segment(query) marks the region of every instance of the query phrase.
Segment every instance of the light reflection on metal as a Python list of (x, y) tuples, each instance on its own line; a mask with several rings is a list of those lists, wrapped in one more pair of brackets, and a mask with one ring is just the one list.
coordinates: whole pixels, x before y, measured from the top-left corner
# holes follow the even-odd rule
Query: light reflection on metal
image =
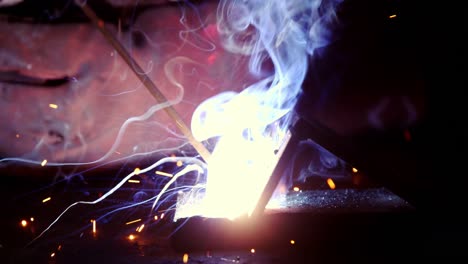
[(45, 159), (41, 162), (41, 166), (45, 166), (47, 164), (47, 160)]
[(155, 174), (168, 177), (173, 177), (173, 174), (172, 174), (165, 172), (159, 171), (155, 171)]
[(182, 161), (177, 161), (176, 165), (179, 167), (181, 167), (183, 165)]
[(254, 248), (253, 247), (250, 251), (252, 254), (256, 252)]
[(139, 218), (141, 219), (135, 219), (137, 220), (130, 221), (124, 224), (129, 225), (140, 221), (143, 219)]
[(43, 198), (42, 203), (45, 203), (51, 200), (51, 197), (48, 197), (44, 199)]
[(20, 138), (20, 134), (16, 134), (16, 138)]
[(52, 258), (56, 257), (55, 256), (55, 252), (52, 252), (50, 256)]
[(134, 170), (134, 174), (137, 175), (140, 173), (140, 169), (139, 168), (135, 168)]
[(336, 186), (332, 179), (330, 178), (328, 178), (327, 181), (327, 183), (330, 188), (330, 189), (334, 190), (336, 187)]
[(34, 217), (31, 217), (30, 220), (32, 222), (35, 220)]
[(160, 218), (163, 219), (165, 215), (164, 213), (161, 213)]

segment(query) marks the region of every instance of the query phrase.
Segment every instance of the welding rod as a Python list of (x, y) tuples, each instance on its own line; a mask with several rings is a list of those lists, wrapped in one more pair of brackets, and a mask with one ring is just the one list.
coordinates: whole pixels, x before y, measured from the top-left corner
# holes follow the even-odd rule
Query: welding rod
[(272, 197), (280, 181), (289, 165), (296, 150), (299, 142), (296, 131), (294, 123), (287, 131), (285, 136), (283, 140), (282, 146), (278, 149), (276, 154), (277, 158), (277, 162), (272, 173), (263, 189), (260, 197), (251, 215), (252, 219), (257, 219), (262, 216), (268, 203)]
[[(100, 31), (127, 64), (148, 90), (159, 103), (163, 103), (168, 101), (162, 93), (133, 58), (125, 48), (106, 28), (103, 20), (99, 19), (95, 12), (87, 5), (86, 1), (75, 0), (75, 2), (82, 10), (85, 14)], [(196, 140), (188, 127), (173, 106), (170, 105), (164, 108), (169, 117), (173, 119), (180, 130), (203, 159), (204, 159), (207, 163), (211, 154), (202, 143)]]

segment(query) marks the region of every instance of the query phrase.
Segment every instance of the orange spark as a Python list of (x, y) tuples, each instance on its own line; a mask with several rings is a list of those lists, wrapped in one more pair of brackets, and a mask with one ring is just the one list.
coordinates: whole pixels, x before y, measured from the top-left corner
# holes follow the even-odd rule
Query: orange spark
[(183, 256), (183, 263), (188, 263), (189, 256), (186, 252)]
[(134, 170), (134, 174), (137, 175), (140, 173), (140, 169), (139, 168), (135, 168)]
[(28, 222), (26, 220), (22, 220), (20, 223), (22, 227), (26, 227), (28, 224)]
[(355, 174), (356, 173), (358, 172), (358, 169), (353, 167), (352, 170)]
[(182, 161), (177, 161), (176, 165), (179, 167), (181, 167), (183, 165)]
[(47, 160), (45, 159), (41, 162), (41, 166), (45, 166), (47, 164)]
[(52, 252), (50, 256), (52, 259), (55, 255), (55, 252)]
[(51, 103), (50, 105), (49, 103), (49, 107), (55, 109), (59, 108), (58, 107), (58, 105), (56, 104)]
[(132, 241), (136, 238), (135, 237), (133, 234), (130, 234), (128, 237), (129, 240)]
[(396, 17), (398, 15), (394, 14), (392, 15), (390, 15), (389, 18), (391, 19)]
[(135, 219), (137, 220), (130, 221), (124, 224), (126, 224), (127, 225), (135, 223), (140, 221), (143, 219)]
[(130, 183), (140, 183), (140, 181), (138, 180), (133, 180), (131, 179), (127, 181)]
[(155, 171), (155, 174), (168, 177), (173, 177), (173, 175), (169, 173), (160, 171)]
[(32, 222), (35, 220), (34, 217), (31, 217), (30, 220)]
[(295, 244), (295, 240), (290, 240), (290, 244), (294, 245)]
[(142, 225), (137, 228), (136, 230), (137, 232), (141, 232), (145, 226), (143, 223)]
[(253, 247), (250, 251), (251, 253), (255, 253), (256, 252), (254, 248)]
[(331, 178), (328, 178), (327, 181), (328, 186), (329, 184), (330, 189), (334, 190), (336, 187), (336, 185), (335, 184)]
[(48, 197), (44, 199), (43, 198), (42, 203), (45, 203), (51, 200), (51, 197)]
[(92, 224), (92, 232), (95, 233), (96, 233), (96, 220), (92, 219), (94, 220), (91, 220)]
[(296, 186), (297, 187), (295, 187), (292, 189), (296, 192), (300, 191), (300, 188)]

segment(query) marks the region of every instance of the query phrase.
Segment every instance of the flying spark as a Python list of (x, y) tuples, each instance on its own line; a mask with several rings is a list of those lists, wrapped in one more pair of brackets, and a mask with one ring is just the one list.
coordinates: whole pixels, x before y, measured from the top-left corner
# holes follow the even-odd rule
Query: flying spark
[(330, 189), (334, 190), (336, 187), (335, 183), (334, 182), (331, 178), (328, 178), (327, 181), (327, 183)]
[(94, 220), (91, 220), (92, 224), (92, 233), (95, 234), (96, 232), (96, 220), (92, 219)]
[(135, 180), (131, 179), (127, 181), (130, 183), (140, 183), (140, 181), (139, 180)]
[(168, 177), (173, 177), (173, 174), (165, 172), (159, 171), (155, 171), (155, 174)]
[(125, 223), (125, 225), (128, 225), (139, 222), (143, 219), (140, 219), (142, 218), (131, 221)]
[(140, 233), (141, 231), (142, 233), (142, 231), (145, 226), (145, 224), (143, 224), (139, 226), (136, 230), (136, 231)]

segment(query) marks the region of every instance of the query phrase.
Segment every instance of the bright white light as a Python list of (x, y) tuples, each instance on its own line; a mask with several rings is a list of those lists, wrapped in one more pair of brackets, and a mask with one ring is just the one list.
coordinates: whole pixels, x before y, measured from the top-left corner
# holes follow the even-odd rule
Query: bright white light
[(274, 153), (276, 145), (268, 138), (260, 138), (255, 141), (250, 141), (236, 135), (224, 136), (218, 143), (216, 148), (212, 154), (208, 168), (208, 178), (206, 186), (206, 196), (203, 205), (203, 215), (209, 217), (224, 217), (233, 219), (244, 214), (250, 215), (254, 208), (274, 168), (275, 155)]
[[(326, 46), (330, 35), (326, 28), (336, 19), (334, 8), (341, 0), (324, 3), (320, 0), (303, 1), (299, 0), (285, 1), (281, 0), (259, 1), (232, 1), (222, 0), (217, 13), (218, 23), (217, 28), (223, 42), (223, 46), (227, 51), (250, 56), (248, 71), (255, 76), (261, 76), (259, 80), (238, 93), (233, 91), (225, 91), (206, 100), (198, 106), (193, 115), (191, 126), (195, 138), (200, 141), (217, 137), (217, 142), (209, 161), (205, 196), (199, 207), (201, 211), (193, 215), (234, 219), (242, 215), (250, 215), (254, 209), (267, 182), (272, 173), (280, 155), (274, 155), (283, 140), (288, 127), (292, 123), (291, 114), (297, 101), (308, 66), (307, 56), (313, 54), (315, 49)], [(266, 75), (264, 61), (272, 62), (274, 69)]]

